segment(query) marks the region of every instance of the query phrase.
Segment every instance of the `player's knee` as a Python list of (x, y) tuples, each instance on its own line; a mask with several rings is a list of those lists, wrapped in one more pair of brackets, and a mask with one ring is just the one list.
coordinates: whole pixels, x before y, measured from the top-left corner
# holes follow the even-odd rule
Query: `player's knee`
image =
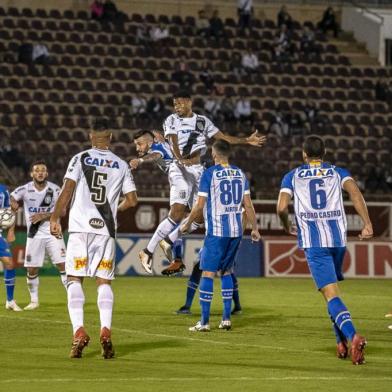
[(37, 277), (38, 276), (38, 272), (39, 272), (38, 268), (27, 268), (27, 276), (29, 279), (33, 279)]
[(96, 280), (97, 287), (98, 286), (100, 286), (106, 284), (111, 285), (111, 280), (101, 278), (97, 277)]
[(177, 223), (180, 223), (184, 216), (185, 212), (185, 206), (172, 205), (169, 215), (170, 218)]
[(215, 272), (207, 271), (203, 271), (202, 273), (202, 277), (213, 278), (214, 278), (215, 274)]
[(57, 264), (56, 265), (57, 269), (61, 272), (64, 272), (65, 270), (65, 263), (59, 263)]
[(9, 257), (3, 257), (0, 259), (4, 266), (6, 270), (14, 269), (12, 259)]
[(329, 284), (320, 289), (321, 292), (326, 300), (327, 301), (329, 301), (334, 298), (338, 296), (339, 296), (339, 291), (337, 283), (333, 283)]

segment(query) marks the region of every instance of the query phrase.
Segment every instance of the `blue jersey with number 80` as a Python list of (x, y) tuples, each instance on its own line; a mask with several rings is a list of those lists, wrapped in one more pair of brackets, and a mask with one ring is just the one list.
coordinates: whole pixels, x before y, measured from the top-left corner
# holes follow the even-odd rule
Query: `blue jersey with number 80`
[(239, 237), (243, 234), (241, 217), (242, 215), (242, 206), (244, 194), (250, 194), (249, 185), (245, 175), (238, 167), (230, 165), (226, 166), (219, 165), (215, 165), (206, 170), (201, 177), (198, 195), (207, 198), (206, 208), (204, 212), (205, 218), (207, 235), (211, 235), (221, 237)]
[(352, 178), (347, 170), (334, 166), (328, 163), (317, 162), (317, 163), (303, 165), (286, 174), (282, 181), (281, 192), (289, 193), (294, 199), (294, 208), (298, 234), (299, 248), (326, 247), (344, 247), (346, 243), (347, 222), (344, 210), (342, 194), (342, 187), (345, 181)]

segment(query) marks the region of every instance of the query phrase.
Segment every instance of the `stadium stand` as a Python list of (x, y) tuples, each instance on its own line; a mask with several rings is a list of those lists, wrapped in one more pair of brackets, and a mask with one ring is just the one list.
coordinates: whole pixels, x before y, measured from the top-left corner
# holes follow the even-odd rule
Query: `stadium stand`
[[(171, 96), (178, 88), (171, 78), (178, 61), (185, 61), (196, 79), (192, 87), (195, 112), (204, 113), (204, 101), (209, 95), (199, 78), (199, 74), (205, 61), (209, 62), (214, 79), (219, 88), (218, 95), (233, 97), (245, 96), (249, 99), (256, 118), (256, 126), (262, 132), (269, 133), (269, 144), (260, 152), (240, 147), (235, 149), (235, 159), (244, 169), (252, 172), (258, 197), (275, 196), (282, 174), (301, 161), (301, 140), (307, 131), (325, 136), (329, 152), (327, 158), (331, 159), (331, 151), (336, 151), (334, 163), (348, 167), (355, 175), (366, 179), (380, 167), (391, 167), (392, 129), (392, 116), (388, 103), (376, 99), (375, 88), (379, 78), (392, 78), (392, 71), (379, 66), (354, 66), (324, 35), (316, 34), (318, 54), (309, 58), (299, 53), (301, 23), (293, 22), (292, 41), (297, 55), (291, 61), (277, 62), (272, 51), (277, 28), (272, 20), (253, 20), (253, 29), (249, 37), (238, 35), (235, 19), (225, 19), (225, 37), (218, 40), (196, 36), (195, 17), (141, 15), (133, 14), (125, 17), (123, 29), (119, 30), (92, 20), (87, 12), (0, 8), (1, 27), (0, 34), (0, 136), (4, 146), (1, 157), (8, 164), (18, 183), (25, 178), (28, 162), (39, 156), (49, 160), (53, 179), (60, 182), (69, 157), (89, 145), (86, 134), (92, 119), (99, 116), (110, 117), (114, 133), (114, 151), (125, 159), (136, 152), (129, 143), (135, 130), (140, 127), (155, 128), (160, 127), (161, 119), (133, 115), (131, 103), (135, 94), (149, 98), (157, 92), (170, 111)], [(303, 117), (310, 100), (317, 106), (318, 120), (298, 129), (285, 136), (274, 132), (272, 127), (278, 112), (291, 119)], [(167, 23), (170, 32), (167, 44), (157, 47), (138, 42), (136, 35), (140, 24), (152, 25)], [(140, 194), (146, 196), (167, 196), (167, 179), (163, 176), (154, 176), (154, 183), (148, 182), (150, 169), (145, 167), (135, 174)], [(44, 43), (50, 52), (50, 65), (25, 64), (18, 61), (19, 45)], [(235, 55), (241, 56), (246, 47), (257, 53), (260, 63), (259, 72), (242, 76), (234, 73), (230, 67), (230, 61)], [(250, 125), (218, 118), (216, 122), (224, 130), (237, 133), (248, 132)], [(369, 184), (368, 190), (374, 198), (379, 192), (382, 198), (389, 189)], [(10, 148), (17, 157), (10, 159)], [(306, 22), (313, 29), (316, 22)]]

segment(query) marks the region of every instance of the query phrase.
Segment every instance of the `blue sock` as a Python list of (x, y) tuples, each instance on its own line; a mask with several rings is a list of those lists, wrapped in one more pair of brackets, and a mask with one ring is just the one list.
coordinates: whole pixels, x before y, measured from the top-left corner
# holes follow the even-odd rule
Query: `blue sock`
[(199, 293), (200, 293), (201, 316), (201, 324), (204, 325), (208, 324), (209, 322), (210, 311), (213, 294), (213, 278), (206, 277), (202, 277), (200, 283)]
[(183, 258), (183, 240), (180, 238), (174, 242), (174, 243), (172, 247), (173, 255), (173, 256), (175, 260), (179, 259), (182, 260)]
[(223, 304), (223, 315), (222, 320), (230, 320), (231, 311), (231, 307), (233, 295), (233, 283), (232, 276), (230, 275), (225, 275), (221, 277), (222, 292)]
[(339, 297), (336, 297), (328, 302), (328, 310), (330, 314), (338, 328), (343, 334), (347, 339), (352, 340), (356, 332), (355, 328), (352, 322), (351, 315), (347, 308)]
[(15, 269), (11, 270), (4, 270), (4, 281), (6, 289), (7, 301), (11, 301), (14, 299), (15, 279), (16, 273)]
[(189, 308), (193, 305), (192, 304), (195, 294), (200, 282), (202, 272), (199, 267), (200, 263), (199, 261), (194, 267), (192, 271), (192, 273), (188, 281), (185, 306)]
[(239, 298), (238, 281), (233, 272), (231, 275), (231, 276), (233, 283), (233, 296), (234, 308), (237, 309), (241, 309), (240, 301)]
[(336, 337), (336, 342), (339, 343), (345, 340), (346, 340), (346, 338), (340, 330), (334, 321), (333, 317), (330, 315), (331, 320), (333, 327), (334, 332)]

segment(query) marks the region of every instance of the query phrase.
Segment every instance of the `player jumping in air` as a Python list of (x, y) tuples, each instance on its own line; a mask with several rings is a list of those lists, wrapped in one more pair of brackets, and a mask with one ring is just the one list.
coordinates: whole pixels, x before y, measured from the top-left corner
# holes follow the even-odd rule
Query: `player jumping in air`
[[(351, 341), (350, 353), (353, 364), (359, 365), (364, 363), (364, 349), (366, 345), (366, 340), (356, 332), (350, 313), (341, 299), (337, 282), (343, 279), (342, 270), (343, 260), (346, 249), (347, 223), (343, 204), (342, 189), (348, 192), (353, 204), (363, 223), (363, 227), (359, 239), (364, 240), (372, 238), (373, 234), (372, 226), (364, 199), (357, 185), (346, 170), (324, 162), (325, 148), (323, 140), (316, 136), (309, 136), (305, 141), (303, 147), (303, 157), (305, 164), (291, 171), (283, 177), (277, 208), (277, 212), (286, 232), (297, 235), (299, 247), (304, 250), (309, 268), (318, 289), (326, 300), (328, 312), (333, 324), (337, 342), (337, 357), (343, 359), (349, 355), (348, 341)], [(288, 207), (293, 197), (296, 226), (292, 226), (288, 214)]]
[[(22, 311), (22, 310), (16, 303), (14, 299), (15, 279), (16, 273), (15, 269), (13, 265), (12, 256), (9, 245), (2, 235), (1, 221), (0, 223), (0, 260), (4, 266), (4, 281), (6, 289), (6, 304), (5, 306), (7, 310)], [(10, 196), (8, 190), (6, 186), (0, 183), (0, 208), (11, 208), (10, 200)], [(8, 242), (14, 241), (14, 235), (13, 231), (9, 229), (7, 234), (7, 238)]]
[(45, 252), (47, 252), (52, 262), (59, 270), (62, 283), (66, 288), (65, 257), (66, 247), (63, 239), (53, 237), (50, 233), (49, 220), (56, 201), (60, 192), (60, 188), (55, 184), (47, 181), (48, 175), (47, 164), (42, 160), (38, 160), (31, 165), (30, 170), (32, 181), (24, 185), (17, 188), (11, 194), (11, 202), (13, 210), (17, 211), (19, 207), (19, 203), (23, 203), (26, 220), (27, 230), (27, 239), (24, 265), (27, 269), (27, 284), (31, 299), (29, 304), (23, 309), (28, 310), (33, 310), (39, 307), (39, 298), (38, 294), (39, 288), (39, 270), (43, 265), (45, 256)]
[(233, 292), (233, 282), (231, 274), (235, 256), (243, 234), (242, 221), (242, 210), (244, 206), (247, 218), (252, 227), (251, 237), (253, 241), (259, 241), (261, 237), (257, 227), (257, 221), (253, 205), (251, 200), (248, 181), (241, 169), (229, 163), (230, 149), (230, 144), (222, 140), (218, 140), (213, 144), (212, 153), (215, 165), (206, 170), (201, 177), (197, 200), (188, 218), (181, 226), (181, 233), (187, 233), (195, 219), (204, 211), (206, 226), (206, 235), (201, 256), (200, 266), (202, 271), (202, 276), (199, 287), (201, 310), (201, 319), (190, 331), (206, 332), (210, 330), (209, 321), (211, 304), (213, 293), (213, 279), (217, 272), (221, 271), (221, 277), (223, 304), (223, 316), (219, 328), (227, 330), (231, 329), (231, 307)]
[[(170, 209), (169, 216), (160, 223), (146, 248), (139, 253), (140, 262), (148, 273), (152, 274), (152, 256), (159, 241), (163, 249), (170, 249), (175, 241), (179, 236), (179, 225), (184, 218), (187, 207), (191, 208), (197, 195), (199, 182), (204, 169), (200, 162), (200, 157), (206, 149), (206, 141), (211, 138), (224, 140), (231, 144), (246, 144), (259, 147), (265, 143), (266, 138), (257, 134), (257, 131), (247, 138), (236, 137), (227, 135), (221, 132), (207, 117), (192, 112), (192, 101), (190, 95), (186, 92), (180, 92), (173, 97), (173, 103), (175, 112), (166, 119), (163, 125), (165, 136), (169, 141), (175, 160), (169, 166), (169, 177), (171, 185), (170, 192)], [(190, 225), (189, 232), (195, 231), (203, 221), (201, 215)], [(175, 273), (183, 267), (180, 263), (173, 263), (171, 272)]]
[[(117, 224), (117, 212), (125, 210), (137, 204), (136, 188), (128, 164), (109, 150), (112, 134), (105, 124), (97, 123), (95, 129), (91, 131), (90, 137), (92, 148), (75, 155), (70, 161), (65, 177), (63, 187), (50, 220), (51, 233), (57, 237), (61, 236), (61, 226), (59, 220), (61, 213), (68, 205), (72, 199), (69, 216), (69, 237), (66, 258), (68, 308), (74, 334), (70, 358), (78, 358), (82, 357), (82, 351), (90, 339), (84, 328), (84, 303), (85, 299), (82, 285), (84, 277), (94, 277), (97, 283), (98, 293), (97, 301), (101, 324), (100, 341), (102, 348), (102, 356), (106, 359), (112, 358), (114, 354), (111, 336), (111, 329), (113, 302), (113, 294), (110, 282), (114, 279), (115, 258), (115, 239)], [(124, 200), (118, 205), (121, 192), (125, 196)]]

